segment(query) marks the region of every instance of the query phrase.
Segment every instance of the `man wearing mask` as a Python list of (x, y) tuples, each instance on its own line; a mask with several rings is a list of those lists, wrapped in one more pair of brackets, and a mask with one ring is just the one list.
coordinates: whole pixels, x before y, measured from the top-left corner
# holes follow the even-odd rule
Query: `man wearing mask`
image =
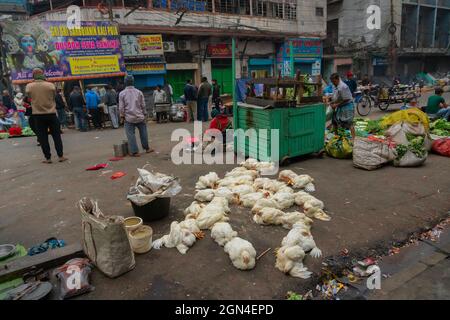
[(68, 160), (64, 157), (63, 150), (63, 145), (61, 137), (60, 125), (56, 113), (56, 104), (55, 99), (56, 93), (56, 89), (53, 83), (47, 82), (43, 70), (36, 67), (33, 71), (33, 79), (35, 80), (27, 85), (25, 90), (26, 94), (31, 100), (32, 113), (34, 119), (38, 137), (45, 159), (42, 163), (52, 163), (51, 156), (50, 147), (48, 139), (48, 131), (51, 134), (54, 141), (56, 151), (59, 158), (59, 163)]

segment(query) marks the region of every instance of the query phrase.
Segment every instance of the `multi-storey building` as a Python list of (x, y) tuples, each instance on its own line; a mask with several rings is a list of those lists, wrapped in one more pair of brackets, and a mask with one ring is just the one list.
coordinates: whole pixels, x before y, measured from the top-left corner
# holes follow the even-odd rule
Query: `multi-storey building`
[[(336, 71), (342, 72), (351, 69), (361, 74), (368, 74), (372, 76), (400, 76), (403, 80), (408, 80), (416, 76), (420, 72), (447, 72), (450, 68), (449, 50), (450, 38), (450, 0), (372, 0), (368, 1), (348, 0), (328, 0), (327, 7), (328, 14), (327, 21), (327, 39), (325, 43), (325, 73)], [(369, 7), (374, 5), (380, 8), (379, 28), (369, 28), (373, 16), (377, 14)]]
[[(134, 1), (112, 0), (112, 15), (104, 8), (108, 1), (99, 6), (100, 1), (88, 0), (69, 1), (53, 0), (49, 1), (39, 1), (31, 7), (31, 19), (46, 21), (61, 21), (66, 19), (66, 7), (70, 4), (77, 4), (81, 9), (81, 19), (85, 21), (114, 20), (119, 24), (121, 35), (162, 34), (165, 48), (164, 56), (165, 74), (157, 73), (140, 74), (135, 77), (139, 87), (151, 87), (165, 80), (172, 84), (177, 96), (181, 93), (186, 79), (191, 78), (198, 82), (201, 76), (205, 76), (209, 79), (217, 79), (224, 93), (230, 93), (232, 80), (231, 59), (231, 38), (235, 38), (237, 43), (236, 58), (236, 78), (266, 75), (275, 75), (280, 71), (291, 72), (282, 68), (289, 63), (284, 64), (282, 51), (287, 52), (289, 39), (314, 38), (313, 41), (293, 42), (302, 46), (317, 46), (316, 38), (320, 41), (326, 37), (326, 0), (164, 0)], [(320, 56), (322, 52), (320, 47), (314, 54), (299, 50), (294, 60), (294, 67), (308, 73), (320, 73)], [(139, 9), (132, 11), (137, 2)]]

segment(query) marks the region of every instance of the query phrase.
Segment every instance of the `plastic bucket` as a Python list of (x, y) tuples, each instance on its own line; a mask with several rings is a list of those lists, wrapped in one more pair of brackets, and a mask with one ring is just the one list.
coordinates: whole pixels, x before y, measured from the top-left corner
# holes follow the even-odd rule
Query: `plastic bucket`
[(143, 224), (143, 220), (139, 217), (133, 216), (134, 217), (129, 217), (124, 219), (124, 223), (127, 233), (129, 233), (139, 228)]
[(170, 198), (156, 198), (156, 199), (147, 204), (142, 206), (138, 206), (131, 202), (133, 210), (134, 210), (135, 216), (142, 218), (144, 222), (149, 222), (161, 219), (168, 216), (170, 211)]
[(140, 225), (137, 229), (132, 231), (129, 233), (129, 237), (130, 243), (134, 252), (137, 253), (144, 253), (149, 252), (152, 246), (152, 238), (153, 232), (151, 227), (144, 225)]

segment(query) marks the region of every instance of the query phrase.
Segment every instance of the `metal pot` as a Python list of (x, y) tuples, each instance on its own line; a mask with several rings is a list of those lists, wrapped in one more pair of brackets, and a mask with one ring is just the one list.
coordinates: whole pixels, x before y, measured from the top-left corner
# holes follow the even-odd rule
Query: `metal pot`
[(114, 147), (114, 157), (123, 157), (124, 155), (123, 148), (123, 144), (115, 144)]
[(123, 156), (129, 155), (127, 154), (129, 153), (128, 146), (128, 142), (127, 140), (123, 140), (122, 144)]

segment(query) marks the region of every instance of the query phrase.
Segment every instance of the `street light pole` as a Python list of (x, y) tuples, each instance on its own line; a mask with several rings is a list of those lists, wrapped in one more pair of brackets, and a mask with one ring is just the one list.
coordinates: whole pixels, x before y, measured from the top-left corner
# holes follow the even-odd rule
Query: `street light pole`
[(233, 128), (237, 128), (237, 108), (236, 89), (236, 56), (235, 58), (236, 52), (236, 41), (234, 35), (232, 38), (232, 92), (233, 112)]

